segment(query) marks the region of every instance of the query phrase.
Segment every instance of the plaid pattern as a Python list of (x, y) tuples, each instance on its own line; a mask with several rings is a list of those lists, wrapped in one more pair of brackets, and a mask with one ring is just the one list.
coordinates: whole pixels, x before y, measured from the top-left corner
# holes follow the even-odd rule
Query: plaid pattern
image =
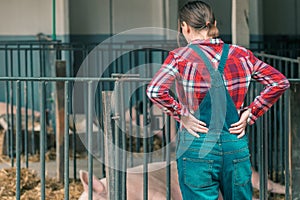
[[(201, 58), (190, 48), (186, 46), (171, 51), (158, 72), (154, 76), (147, 89), (147, 94), (150, 99), (167, 113), (172, 116), (179, 122), (179, 115), (187, 115), (189, 112), (193, 114), (197, 110), (199, 105), (210, 87), (210, 76), (208, 71)], [(224, 82), (233, 101), (236, 107), (239, 112), (244, 109), (251, 108), (251, 113), (249, 117), (248, 123), (253, 124), (257, 118), (264, 114), (278, 99), (289, 86), (289, 83), (285, 76), (269, 65), (263, 62), (254, 56), (252, 52), (244, 48), (234, 45), (230, 45), (230, 49), (223, 76)], [(224, 42), (220, 39), (209, 39), (207, 40), (195, 40), (190, 43), (199, 45), (211, 62), (213, 67), (217, 68), (222, 54), (222, 49)], [(266, 86), (251, 104), (245, 107), (243, 103), (250, 84), (251, 78)], [(175, 99), (169, 92), (172, 88), (175, 81), (175, 88), (178, 99)]]

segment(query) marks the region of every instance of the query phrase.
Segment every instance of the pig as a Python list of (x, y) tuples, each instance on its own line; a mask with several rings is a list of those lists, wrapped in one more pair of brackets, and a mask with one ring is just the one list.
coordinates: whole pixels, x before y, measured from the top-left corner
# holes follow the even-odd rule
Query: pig
[[(148, 200), (166, 200), (166, 162), (156, 162), (148, 164)], [(127, 200), (143, 200), (143, 165), (138, 166), (133, 168), (129, 168), (127, 171)], [(93, 177), (93, 200), (107, 200), (106, 182), (106, 178), (101, 179), (99, 180), (95, 177)], [(171, 162), (171, 200), (182, 200), (182, 198), (178, 182), (177, 169), (176, 162)], [(88, 200), (88, 174), (86, 171), (80, 170), (80, 178), (83, 185), (84, 191), (78, 200)]]
[[(166, 162), (157, 162), (155, 163), (150, 163), (148, 166), (149, 173), (148, 178), (148, 199), (159, 200), (166, 199)], [(142, 200), (143, 198), (143, 179), (143, 166), (141, 165), (136, 167), (127, 169), (127, 199), (132, 200)], [(182, 200), (178, 181), (177, 168), (176, 162), (172, 160), (171, 165), (171, 200)], [(93, 175), (93, 200), (107, 200), (106, 182), (105, 178), (99, 180)], [(80, 178), (83, 185), (84, 191), (78, 200), (88, 200), (88, 172), (80, 170)], [(271, 193), (285, 194), (285, 187), (281, 185), (270, 180), (268, 180), (268, 191), (273, 192)], [(252, 168), (252, 176), (251, 180), (253, 184), (253, 187), (259, 190), (259, 176), (257, 172)], [(219, 200), (223, 200), (221, 193), (219, 192)], [(253, 200), (257, 200), (254, 197)]]
[[(274, 182), (268, 179), (267, 184), (267, 190), (272, 193), (281, 194), (285, 194), (285, 186)], [(252, 168), (252, 184), (253, 188), (260, 190), (259, 189), (260, 185), (259, 176), (258, 172), (256, 171)]]

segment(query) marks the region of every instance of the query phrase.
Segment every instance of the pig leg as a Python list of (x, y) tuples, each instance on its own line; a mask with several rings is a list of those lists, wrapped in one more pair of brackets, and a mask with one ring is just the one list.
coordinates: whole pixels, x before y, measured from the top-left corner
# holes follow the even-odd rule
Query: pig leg
[[(268, 179), (268, 185), (267, 187), (269, 192), (274, 193), (281, 194), (285, 194), (285, 186), (274, 182)], [(258, 172), (256, 171), (252, 168), (252, 184), (254, 188), (259, 190), (260, 184), (260, 180)]]

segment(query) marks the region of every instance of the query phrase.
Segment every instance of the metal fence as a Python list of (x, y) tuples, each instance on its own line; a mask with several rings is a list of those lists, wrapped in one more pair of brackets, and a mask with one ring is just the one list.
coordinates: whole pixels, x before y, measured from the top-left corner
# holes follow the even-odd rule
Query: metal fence
[[(168, 50), (162, 50), (162, 45), (151, 43), (135, 44), (135, 43), (108, 45), (100, 48), (95, 44), (90, 45), (72, 44), (63, 44), (55, 42), (7, 42), (0, 44), (1, 70), (0, 89), (5, 107), (5, 117), (8, 125), (6, 133), (6, 152), (11, 158), (11, 167), (15, 165), (14, 158), (16, 158), (17, 179), (16, 192), (16, 198), (21, 199), (20, 183), (21, 155), (25, 156), (26, 167), (30, 167), (27, 155), (39, 152), (41, 169), (41, 198), (45, 200), (45, 169), (46, 165), (45, 154), (51, 144), (47, 136), (52, 133), (56, 138), (58, 133), (57, 120), (57, 106), (56, 96), (58, 83), (62, 84), (64, 89), (63, 107), (64, 141), (63, 149), (64, 161), (63, 165), (65, 188), (65, 199), (69, 199), (69, 172), (71, 165), (74, 171), (73, 178), (77, 178), (76, 148), (78, 131), (74, 128), (70, 135), (69, 124), (75, 127), (77, 115), (82, 113), (86, 121), (80, 141), (86, 146), (88, 159), (89, 185), (93, 184), (92, 176), (95, 157), (110, 166), (102, 166), (100, 171), (94, 171), (96, 175), (100, 177), (107, 176), (111, 181), (109, 193), (111, 199), (126, 199), (126, 169), (141, 164), (143, 165), (143, 198), (147, 200), (148, 176), (147, 170), (148, 163), (160, 161), (171, 162), (174, 149), (169, 145), (172, 133), (172, 123), (170, 118), (151, 109), (151, 104), (145, 96), (145, 85), (156, 70), (155, 66), (146, 64), (151, 63), (160, 64), (168, 54)], [(267, 178), (286, 185), (286, 199), (291, 198), (290, 187), (289, 136), (290, 131), (289, 120), (289, 109), (290, 95), (288, 91), (255, 125), (249, 128), (249, 135), (252, 164), (260, 174), (260, 199), (268, 199)], [(274, 66), (289, 78), (300, 78), (300, 60), (258, 53), (258, 57)], [(84, 77), (74, 77), (82, 66), (102, 66), (108, 64), (110, 65), (102, 72), (94, 70), (84, 72)], [(252, 101), (262, 88), (260, 84), (252, 83), (247, 98), (247, 102)], [(171, 199), (170, 178), (172, 173), (171, 168), (166, 167), (166, 199)], [(55, 68), (59, 60), (65, 60), (65, 77), (58, 77)], [(157, 141), (154, 136), (158, 131), (162, 134), (159, 154), (156, 158), (154, 145)], [(79, 98), (74, 100), (74, 88), (77, 83), (81, 93)], [(41, 124), (37, 138), (34, 122), (38, 119)], [(174, 43), (166, 43), (163, 49), (174, 49)], [(69, 147), (72, 148), (73, 163), (69, 164)], [(143, 152), (142, 157), (136, 159), (136, 152)], [(89, 200), (93, 192), (92, 187), (89, 187)], [(110, 62), (105, 62), (110, 57), (118, 58)], [(114, 90), (112, 101), (108, 91)], [(87, 59), (87, 55), (93, 51), (97, 52)], [(113, 110), (107, 104), (114, 101)], [(39, 111), (39, 116), (35, 115), (33, 111)], [(74, 105), (80, 105), (78, 111)], [(113, 142), (107, 144), (105, 139)], [(127, 106), (122, 104), (128, 100)], [(125, 118), (129, 113), (130, 119)], [(68, 143), (72, 139), (72, 146)], [(122, 169), (120, 171), (111, 168)], [(101, 102), (105, 100), (106, 104)]]
[(300, 77), (300, 57), (296, 58), (296, 59), (279, 56), (262, 53), (256, 53), (255, 55), (260, 59), (269, 64), (272, 66), (273, 66), (286, 76), (286, 77), (294, 79)]

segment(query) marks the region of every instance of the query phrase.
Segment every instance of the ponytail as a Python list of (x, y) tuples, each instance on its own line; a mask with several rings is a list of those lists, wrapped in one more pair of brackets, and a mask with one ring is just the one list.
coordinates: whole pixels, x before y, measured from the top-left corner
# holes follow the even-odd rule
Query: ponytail
[(208, 32), (207, 34), (209, 37), (216, 38), (219, 36), (219, 31), (215, 24), (209, 23), (207, 24)]

